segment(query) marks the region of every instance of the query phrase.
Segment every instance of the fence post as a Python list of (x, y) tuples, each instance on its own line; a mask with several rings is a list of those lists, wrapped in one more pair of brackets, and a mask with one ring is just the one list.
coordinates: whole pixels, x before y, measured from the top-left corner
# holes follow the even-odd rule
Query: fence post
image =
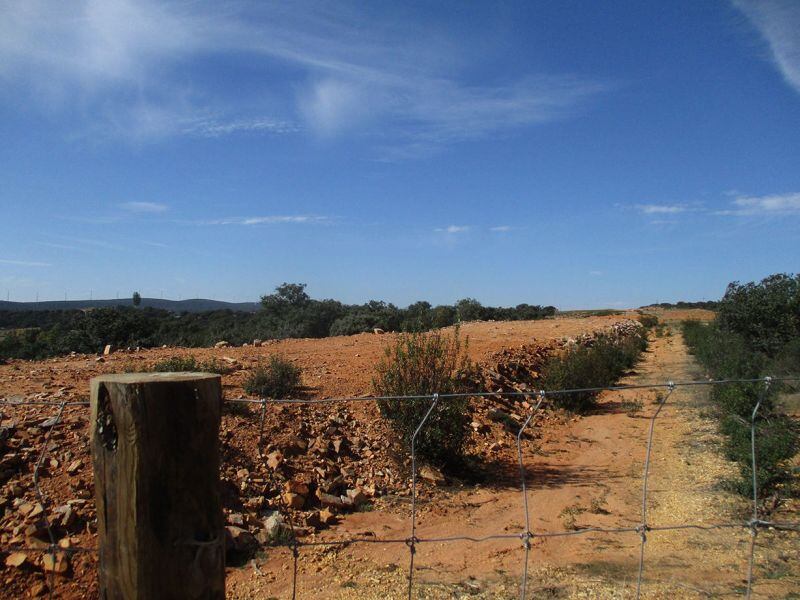
[(222, 401), (220, 376), (194, 373), (107, 374), (91, 381), (91, 437), (99, 538), (99, 574), (100, 596), (103, 600), (188, 599), (223, 600), (225, 596), (224, 523), (221, 507), (219, 476), (220, 459), (218, 438)]

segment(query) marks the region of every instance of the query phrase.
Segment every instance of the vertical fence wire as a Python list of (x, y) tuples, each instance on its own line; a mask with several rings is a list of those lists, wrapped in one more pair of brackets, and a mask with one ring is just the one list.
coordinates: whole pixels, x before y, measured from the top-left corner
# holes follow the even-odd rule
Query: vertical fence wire
[(67, 402), (61, 402), (56, 415), (51, 421), (49, 429), (45, 435), (41, 451), (33, 471), (33, 482), (35, 493), (43, 510), (43, 517), (48, 536), (50, 542), (49, 547), (52, 562), (51, 566), (48, 589), (48, 596), (52, 600), (55, 586), (55, 575), (56, 553), (57, 544), (48, 513), (47, 499), (41, 489), (40, 484), (40, 471), (49, 448), (50, 439), (54, 430), (61, 420)]
[(751, 414), (750, 428), (752, 480), (753, 486), (753, 514), (750, 523), (750, 544), (747, 577), (747, 584), (745, 596), (748, 600), (751, 598), (753, 581), (755, 556), (755, 548), (758, 531), (759, 522), (758, 499), (758, 484), (756, 446), (755, 440), (756, 436), (756, 421), (760, 408), (768, 393), (772, 381), (772, 377), (765, 377), (763, 381), (763, 386), (759, 394), (758, 400)]
[(286, 515), (290, 531), (290, 541), (288, 545), (291, 550), (293, 563), (292, 572), (292, 600), (296, 600), (297, 596), (297, 581), (298, 571), (299, 549), (291, 513), (284, 504), (283, 498), (275, 479), (274, 474), (267, 463), (267, 460), (264, 453), (266, 413), (269, 400), (263, 398), (260, 402), (261, 406), (259, 430), (259, 438), (257, 448), (260, 460), (263, 467), (267, 470), (270, 484), (277, 488), (278, 515)]
[(439, 393), (434, 393), (431, 404), (427, 411), (415, 430), (411, 440), (412, 491), (411, 504), (411, 535), (406, 542), (409, 548), (410, 557), (409, 562), (409, 568), (407, 598), (411, 600), (413, 591), (413, 582), (414, 562), (416, 551), (416, 545), (418, 541), (416, 537), (416, 499), (417, 501), (416, 488), (417, 473), (416, 464), (416, 440), (420, 432), (439, 401)]
[(521, 488), (524, 511), (525, 529), (521, 536), (524, 548), (524, 558), (523, 571), (521, 583), (520, 596), (521, 600), (525, 600), (527, 592), (528, 566), (532, 535), (531, 531), (526, 482), (526, 473), (522, 453), (522, 435), (544, 400), (546, 393), (544, 390), (539, 390), (538, 395), (539, 399), (535, 406), (531, 409), (530, 413), (519, 430), (516, 437), (517, 451), (520, 474)]
[(674, 382), (670, 381), (667, 384), (667, 393), (665, 397), (660, 400), (658, 407), (650, 419), (648, 438), (643, 474), (642, 493), (642, 505), (641, 509), (642, 521), (639, 527), (639, 532), (641, 540), (637, 579), (636, 596), (637, 600), (640, 598), (643, 578), (644, 566), (645, 547), (649, 528), (647, 521), (647, 512), (648, 482), (653, 440), (656, 421), (666, 403), (669, 399), (676, 387)]

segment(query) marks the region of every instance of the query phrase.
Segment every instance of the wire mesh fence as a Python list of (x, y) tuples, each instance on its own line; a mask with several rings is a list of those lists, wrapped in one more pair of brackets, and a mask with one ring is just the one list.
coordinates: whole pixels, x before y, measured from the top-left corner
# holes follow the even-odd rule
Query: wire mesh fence
[[(701, 380), (558, 390), (541, 390), (534, 392), (474, 392), (466, 394), (437, 394), (410, 396), (367, 396), (315, 399), (230, 399), (225, 402), (245, 404), (258, 409), (258, 457), (266, 465), (266, 418), (270, 407), (282, 405), (314, 405), (356, 402), (396, 401), (429, 402), (427, 410), (414, 431), (410, 445), (411, 479), (408, 536), (392, 538), (357, 536), (334, 540), (303, 540), (296, 533), (291, 512), (278, 494), (279, 512), (286, 519), (290, 532), (287, 538), (265, 544), (271, 547), (284, 546), (290, 550), (292, 559), (291, 598), (298, 598), (298, 565), (304, 548), (347, 546), (355, 544), (386, 545), (405, 545), (408, 549), (407, 586), (397, 595), (413, 599), (416, 579), (415, 560), (417, 548), (424, 545), (446, 543), (480, 543), (495, 540), (519, 541), (520, 547), (519, 598), (530, 598), (529, 575), (533, 541), (539, 540), (598, 534), (633, 534), (640, 538), (634, 597), (640, 598), (645, 587), (646, 551), (649, 532), (744, 530), (750, 535), (744, 594), (749, 599), (753, 593), (756, 539), (765, 528), (777, 532), (800, 531), (800, 522), (778, 522), (762, 518), (758, 484), (757, 425), (764, 400), (772, 385), (778, 382), (799, 382), (800, 378), (791, 377), (777, 378), (766, 377), (753, 379)], [(536, 482), (529, 479), (523, 455), (524, 436), (534, 416), (547, 407), (549, 401), (568, 394), (627, 390), (663, 390), (666, 394), (657, 396), (658, 405), (649, 419), (641, 487), (641, 520), (633, 527), (588, 527), (570, 531), (533, 531), (531, 525), (530, 489)], [(438, 403), (465, 396), (474, 398), (513, 397), (527, 401), (528, 411), (515, 436), (519, 472), (520, 506), (524, 527), (517, 533), (500, 532), (481, 536), (459, 535), (436, 537), (417, 536), (418, 488), (417, 439)], [(747, 520), (734, 520), (712, 524), (685, 522), (654, 526), (648, 519), (649, 480), (657, 421), (677, 389), (699, 386), (714, 386), (741, 383), (760, 384), (760, 395), (749, 419), (752, 480), (752, 517)], [(41, 472), (47, 456), (51, 437), (61, 422), (66, 407), (89, 407), (89, 402), (67, 402), (14, 400), (2, 399), (0, 405), (53, 407), (54, 414), (47, 422), (48, 428), (33, 469), (33, 489), (44, 510), (43, 516), (49, 542), (46, 547), (11, 546), (0, 548), (0, 552), (18, 552), (39, 553), (49, 575), (49, 598), (57, 597), (56, 564), (60, 555), (97, 552), (96, 547), (64, 547), (59, 544), (48, 511), (48, 499), (41, 487)], [(224, 539), (208, 543), (224, 544)]]

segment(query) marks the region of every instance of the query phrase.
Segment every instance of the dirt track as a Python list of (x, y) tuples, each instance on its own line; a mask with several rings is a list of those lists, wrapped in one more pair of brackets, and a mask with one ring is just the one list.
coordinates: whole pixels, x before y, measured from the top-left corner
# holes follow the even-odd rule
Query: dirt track
[[(540, 532), (573, 532), (595, 527), (636, 527), (641, 521), (642, 469), (650, 417), (657, 408), (655, 392), (628, 391), (603, 394), (596, 414), (549, 426), (541, 439), (524, 447), (532, 530)], [(746, 520), (749, 503), (720, 489), (719, 481), (734, 474), (733, 467), (721, 458), (714, 422), (704, 415), (707, 392), (702, 388), (679, 388), (669, 399), (658, 419), (652, 459), (648, 505), (650, 525), (707, 524)], [(648, 532), (644, 598), (741, 597), (750, 534), (744, 529), (728, 531)], [(630, 598), (635, 585), (640, 539), (638, 534), (589, 534), (535, 541), (531, 552), (528, 590), (533, 598)], [(483, 598), (517, 598), (524, 554), (520, 540), (496, 540), (478, 543), (452, 542), (421, 544), (416, 553), (416, 598), (478, 597)], [(297, 597), (356, 598), (404, 598), (409, 551), (404, 544), (361, 544), (343, 548), (302, 549)], [(423, 504), (419, 512), (417, 536), (424, 539), (460, 535), (475, 537), (523, 531), (524, 514), (518, 485), (451, 488), (446, 496)], [(796, 575), (800, 569), (799, 534), (768, 534), (758, 537), (755, 597), (788, 598), (800, 581)], [(288, 597), (290, 555), (277, 549), (251, 567), (231, 573), (229, 590), (233, 598)], [(679, 335), (655, 339), (641, 365), (623, 383), (697, 379), (701, 375), (688, 355)], [(408, 503), (387, 501), (371, 512), (353, 514), (324, 539), (372, 536), (398, 540), (409, 536)], [(797, 505), (784, 507), (784, 518), (797, 513)]]

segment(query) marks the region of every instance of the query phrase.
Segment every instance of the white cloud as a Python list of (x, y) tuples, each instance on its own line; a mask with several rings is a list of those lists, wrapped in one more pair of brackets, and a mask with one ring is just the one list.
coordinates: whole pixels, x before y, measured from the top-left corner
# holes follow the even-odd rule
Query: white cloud
[(35, 267), (49, 267), (53, 266), (49, 263), (36, 261), (25, 261), (6, 259), (0, 259), (0, 264), (12, 265), (12, 266)]
[(690, 208), (683, 204), (638, 204), (634, 207), (642, 213), (647, 215), (658, 214), (675, 214), (685, 212)]
[(599, 270), (593, 270), (589, 272), (589, 275), (595, 277), (599, 277), (604, 275), (604, 272)]
[(490, 227), (490, 231), (497, 232), (507, 232), (512, 230), (512, 227), (507, 225), (502, 225), (500, 226), (496, 226)]
[(741, 196), (736, 198), (733, 202), (734, 208), (719, 211), (715, 214), (723, 215), (744, 216), (779, 216), (800, 215), (800, 193), (789, 193), (784, 195), (750, 196)]
[(127, 202), (120, 205), (125, 210), (137, 213), (161, 213), (168, 210), (168, 206), (164, 204), (149, 202)]
[[(361, 4), (316, 2), (235, 4), (204, 2), (155, 2), (151, 0), (85, 0), (61, 4), (38, 0), (14, 0), (4, 5), (0, 29), (0, 77), (17, 86), (4, 85), (12, 103), (25, 92), (51, 110), (69, 114), (68, 122), (81, 123), (92, 135), (124, 137), (140, 143), (174, 135), (217, 137), (242, 133), (281, 135), (307, 130), (327, 137), (355, 129), (365, 134), (391, 158), (417, 157), (453, 142), (514, 133), (523, 128), (573, 115), (591, 98), (610, 89), (608, 84), (563, 74), (520, 73), (504, 81), (472, 84), (465, 75), (481, 61), (480, 46), (420, 21), (394, 15), (378, 19)], [(209, 79), (201, 68), (211, 58), (223, 66), (243, 59), (248, 60), (257, 84), (236, 92)], [(275, 72), (290, 74), (286, 80), (276, 80)]]
[(733, 0), (733, 4), (746, 15), (766, 41), (769, 46), (772, 60), (785, 80), (796, 92), (800, 93), (800, 3), (795, 0)]
[(271, 215), (269, 216), (232, 217), (199, 221), (198, 224), (205, 225), (246, 225), (248, 226), (266, 224), (309, 224), (326, 222), (330, 220), (329, 217), (313, 215)]
[(450, 225), (443, 228), (436, 228), (435, 231), (450, 234), (455, 234), (468, 232), (470, 230), (469, 226)]

